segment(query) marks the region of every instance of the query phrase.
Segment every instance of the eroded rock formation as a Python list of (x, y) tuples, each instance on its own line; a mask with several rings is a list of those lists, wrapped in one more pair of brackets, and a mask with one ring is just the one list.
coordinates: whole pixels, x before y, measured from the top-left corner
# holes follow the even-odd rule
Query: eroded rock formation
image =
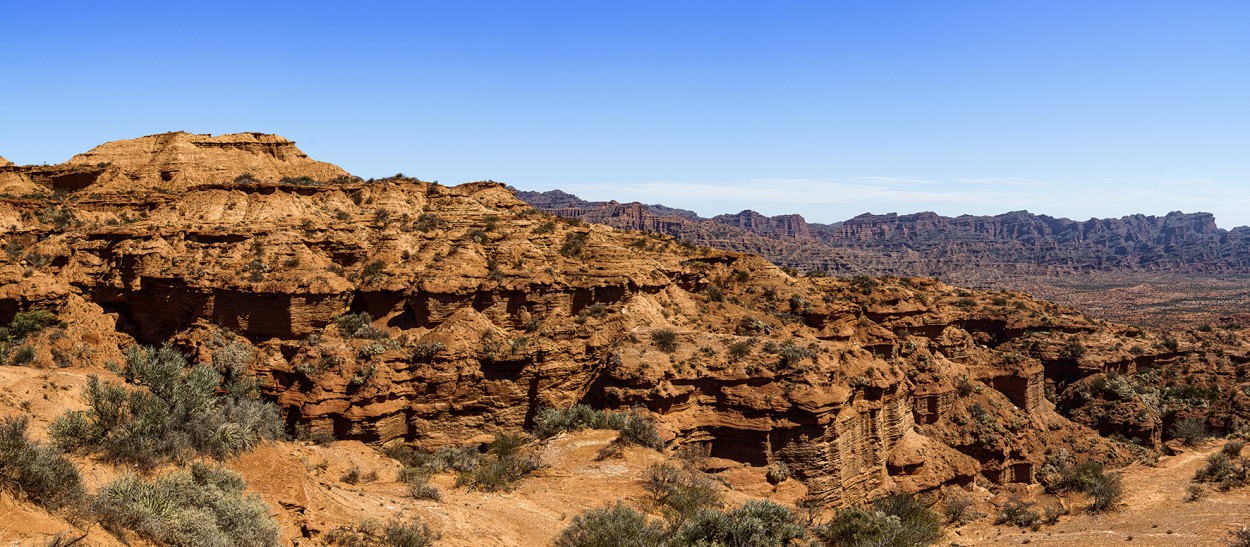
[[(1029, 483), (1055, 447), (1117, 464), (1156, 446), (1167, 418), (1142, 422), (1128, 444), (1112, 442), (1059, 413), (1049, 397), (1102, 373), (1135, 373), (1142, 365), (1181, 360), (1160, 335), (1112, 325), (1018, 293), (966, 291), (926, 279), (795, 277), (754, 256), (687, 245), (665, 237), (570, 221), (537, 211), (494, 182), (447, 187), (404, 177), (364, 182), (305, 157), (281, 137), (253, 134), (219, 137), (169, 134), (101, 146), (67, 165), (11, 170), (34, 185), (30, 193), (0, 201), (5, 291), (0, 293), (0, 321), (33, 307), (56, 310), (77, 328), (63, 344), (95, 351), (102, 363), (128, 337), (146, 344), (172, 340), (199, 361), (208, 361), (219, 340), (235, 337), (259, 350), (251, 369), (291, 423), (375, 444), (401, 438), (430, 446), (464, 443), (498, 431), (524, 429), (540, 407), (582, 403), (611, 408), (642, 407), (657, 418), (669, 446), (698, 445), (715, 457), (758, 465), (785, 462), (820, 501), (832, 506), (856, 503), (892, 487), (922, 490), (977, 480)], [(57, 187), (47, 173), (69, 173), (82, 164), (102, 172), (90, 184)], [(1226, 359), (1246, 363), (1246, 347), (1229, 343)], [(1070, 416), (1087, 416), (1085, 403), (1063, 403)], [(622, 215), (647, 218), (639, 207), (616, 205)], [(774, 224), (776, 232), (799, 233), (801, 224)]]

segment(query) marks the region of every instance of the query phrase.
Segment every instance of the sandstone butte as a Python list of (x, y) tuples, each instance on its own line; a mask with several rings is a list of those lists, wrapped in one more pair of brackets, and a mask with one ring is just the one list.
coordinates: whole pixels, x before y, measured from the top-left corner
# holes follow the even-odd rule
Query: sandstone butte
[[(401, 512), (423, 516), (451, 544), (545, 545), (579, 511), (622, 497), (640, 499), (640, 467), (684, 447), (697, 447), (737, 496), (767, 497), (833, 511), (896, 490), (942, 495), (969, 491), (984, 505), (1009, 494), (1037, 495), (1047, 459), (1063, 453), (1120, 467), (1165, 451), (1166, 426), (1183, 417), (1200, 417), (1222, 433), (1242, 427), (1250, 402), (1244, 390), (1250, 349), (1242, 330), (1156, 332), (1110, 323), (1018, 292), (964, 290), (924, 278), (792, 276), (757, 256), (684, 244), (670, 237), (571, 221), (535, 210), (498, 182), (479, 182), (450, 187), (400, 176), (367, 182), (307, 156), (283, 137), (254, 133), (217, 136), (169, 133), (101, 145), (58, 166), (0, 166), (0, 322), (30, 308), (54, 311), (64, 325), (35, 335), (32, 364), (0, 367), (0, 415), (29, 414), (40, 429), (63, 408), (82, 408), (77, 389), (86, 374), (104, 374), (128, 344), (171, 342), (197, 362), (208, 362), (216, 340), (234, 338), (257, 350), (250, 369), (290, 426), (331, 433), (340, 441), (328, 448), (284, 440), (232, 461), (278, 515), (285, 540), (315, 545), (331, 527)], [(401, 441), (428, 448), (471, 444), (529, 427), (538, 408), (575, 405), (639, 410), (654, 418), (667, 445), (662, 453), (631, 447), (618, 465), (581, 456), (612, 437), (588, 431), (539, 442), (548, 467), (504, 497), (458, 492), (445, 504), (405, 499), (391, 477), (398, 465), (370, 448)], [(1127, 378), (1151, 387), (1179, 381), (1201, 388), (1202, 405), (1169, 408), (1113, 386)], [(45, 537), (67, 525), (8, 495), (0, 507), (33, 523), (24, 529), (0, 528), (0, 540)], [(366, 311), (386, 339), (346, 339), (334, 325), (335, 317)], [(369, 487), (344, 485), (333, 478), (352, 463), (382, 471), (383, 480)], [(765, 468), (783, 462), (792, 476), (775, 487), (763, 481)], [(103, 462), (85, 459), (97, 484), (122, 472)], [(664, 352), (655, 341), (660, 332), (673, 332), (676, 349)], [(93, 542), (117, 541), (97, 530)]]

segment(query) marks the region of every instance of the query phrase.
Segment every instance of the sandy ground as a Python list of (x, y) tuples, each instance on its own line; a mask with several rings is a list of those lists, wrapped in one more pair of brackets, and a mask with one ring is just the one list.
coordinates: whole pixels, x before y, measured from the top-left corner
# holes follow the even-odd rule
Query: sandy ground
[[(1187, 488), (1194, 474), (1204, 463), (1209, 455), (1219, 450), (1223, 443), (1213, 442), (1193, 450), (1161, 459), (1156, 466), (1133, 466), (1123, 471), (1125, 494), (1121, 508), (1117, 511), (1094, 515), (1076, 509), (1053, 526), (1044, 526), (1036, 532), (1011, 526), (991, 525), (990, 517), (969, 525), (948, 531), (946, 540), (952, 545), (1041, 545), (1045, 546), (1100, 545), (1163, 545), (1204, 546), (1227, 545), (1224, 539), (1228, 531), (1250, 524), (1250, 490), (1243, 489), (1225, 493), (1209, 487), (1207, 496), (1197, 502), (1185, 502)], [(1085, 503), (1076, 503), (1075, 508), (1083, 507)]]

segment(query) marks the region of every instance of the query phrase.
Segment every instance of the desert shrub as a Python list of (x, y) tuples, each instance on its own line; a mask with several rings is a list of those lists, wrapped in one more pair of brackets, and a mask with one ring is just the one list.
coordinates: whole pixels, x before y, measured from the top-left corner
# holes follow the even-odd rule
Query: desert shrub
[(791, 339), (782, 344), (778, 349), (777, 353), (781, 359), (781, 364), (788, 367), (794, 367), (804, 360), (814, 358), (815, 354), (811, 349), (798, 345)]
[(14, 342), (22, 340), (31, 335), (51, 326), (63, 325), (55, 314), (49, 311), (41, 309), (33, 309), (28, 311), (17, 312), (7, 327), (0, 327), (0, 341)]
[(86, 495), (77, 468), (56, 449), (31, 440), (25, 435), (29, 420), (23, 416), (0, 419), (0, 489), (9, 490), (13, 495), (22, 496), (33, 503), (50, 510), (56, 510), (79, 503)]
[(437, 538), (428, 525), (418, 520), (414, 520), (410, 522), (405, 522), (394, 520), (384, 526), (382, 530), (382, 544), (388, 547), (427, 547), (432, 546)]
[(1209, 433), (1204, 422), (1195, 418), (1183, 418), (1175, 422), (1170, 429), (1169, 432), (1173, 438), (1180, 439), (1185, 446), (1194, 446), (1209, 438)]
[(1035, 510), (1033, 504), (1019, 499), (1013, 496), (1006, 501), (1000, 509), (1000, 513), (995, 519), (994, 524), (1010, 524), (1030, 529), (1037, 530), (1042, 525), (1042, 515)]
[(367, 283), (375, 283), (381, 280), (385, 267), (385, 263), (380, 260), (374, 260), (365, 264), (361, 271), (361, 278)]
[(409, 362), (416, 364), (419, 363), (429, 363), (440, 353), (445, 349), (445, 345), (440, 342), (434, 341), (421, 341), (412, 346), (409, 352)]
[(1225, 541), (1229, 544), (1230, 547), (1250, 547), (1250, 528), (1243, 526), (1239, 528), (1228, 532), (1228, 536)]
[(1221, 448), (1221, 452), (1231, 458), (1236, 458), (1240, 457), (1245, 445), (1245, 441), (1241, 439), (1231, 439)]
[(1055, 489), (1082, 492), (1093, 497), (1093, 501), (1089, 509), (1096, 512), (1113, 508), (1119, 501), (1122, 495), (1122, 485), (1118, 475), (1106, 473), (1103, 462), (1092, 461), (1080, 464), (1069, 464), (1060, 468), (1056, 478), (1052, 480), (1052, 485)]
[(1085, 356), (1086, 349), (1079, 339), (1074, 335), (1068, 338), (1065, 344), (1060, 350), (1059, 355), (1061, 359), (1076, 361)]
[(751, 354), (754, 339), (748, 339), (746, 340), (740, 340), (730, 343), (727, 347), (727, 351), (732, 360), (737, 361)]
[(1194, 480), (1201, 482), (1215, 483), (1225, 490), (1245, 485), (1250, 481), (1250, 463), (1245, 458), (1238, 456), (1233, 457), (1222, 451), (1209, 455), (1206, 464), (1195, 473)]
[(384, 330), (373, 326), (373, 319), (369, 313), (363, 311), (353, 314), (344, 314), (333, 319), (343, 337), (357, 339), (384, 339), (390, 335)]
[(384, 448), (382, 453), (397, 460), (407, 468), (411, 468), (420, 472), (428, 474), (442, 472), (449, 469), (459, 472), (471, 471), (476, 468), (482, 459), (482, 453), (471, 447), (446, 447), (433, 452), (418, 450), (403, 444), (394, 444)]
[(862, 294), (867, 295), (871, 294), (878, 285), (878, 281), (870, 276), (864, 275), (858, 275), (845, 279), (851, 287)]
[(536, 234), (544, 234), (553, 232), (556, 228), (556, 223), (553, 221), (547, 221), (534, 228), (533, 233)]
[(1199, 501), (1205, 497), (1206, 491), (1201, 485), (1193, 484), (1187, 486), (1185, 501), (1188, 502), (1195, 502)]
[(279, 529), (270, 509), (256, 494), (245, 494), (246, 484), (241, 476), (227, 469), (196, 462), (187, 469), (162, 476), (149, 483), (136, 475), (127, 475), (100, 488), (93, 507), (102, 522), (111, 530), (130, 529), (155, 542), (176, 545), (212, 545), (265, 546), (277, 544)]
[(677, 336), (673, 330), (669, 329), (662, 329), (652, 332), (651, 337), (653, 342), (657, 348), (666, 353), (672, 353), (676, 351), (678, 347)]
[(649, 547), (667, 544), (667, 534), (663, 527), (657, 523), (649, 521), (643, 513), (617, 502), (613, 506), (597, 509), (593, 509), (574, 517), (573, 522), (561, 532), (554, 542), (555, 547)]
[(971, 521), (979, 516), (973, 506), (974, 502), (973, 497), (964, 495), (948, 498), (943, 505), (943, 513), (948, 523), (957, 525), (966, 523)]
[(719, 508), (723, 503), (721, 493), (715, 482), (705, 474), (696, 470), (679, 466), (669, 462), (661, 462), (651, 466), (645, 471), (643, 487), (656, 502), (663, 506), (674, 522), (681, 522), (696, 515), (702, 510)]
[(561, 248), (560, 253), (564, 256), (571, 258), (577, 258), (582, 256), (585, 246), (589, 240), (589, 234), (582, 232), (569, 232), (566, 236)]
[(536, 414), (531, 432), (538, 438), (548, 438), (564, 431), (572, 431), (582, 429), (614, 429), (621, 432), (616, 442), (626, 444), (635, 444), (657, 450), (663, 448), (664, 443), (659, 437), (654, 421), (634, 408), (624, 413), (594, 409), (586, 405), (578, 404), (564, 409), (540, 408)]
[(100, 451), (113, 460), (148, 467), (169, 459), (180, 459), (193, 454), (221, 458), (251, 450), (261, 441), (282, 436), (282, 422), (275, 407), (251, 397), (218, 396), (216, 391), (224, 385), (222, 375), (211, 367), (200, 365), (189, 368), (183, 355), (168, 344), (158, 349), (132, 346), (126, 351), (126, 362), (120, 373), (128, 382), (148, 388), (142, 391), (104, 382), (91, 375), (83, 393), (89, 408), (85, 411), (69, 411), (55, 420), (48, 432), (62, 449)]
[(782, 461), (778, 461), (768, 466), (766, 473), (766, 480), (772, 484), (778, 484), (788, 479), (792, 475), (787, 465)]
[(443, 225), (444, 221), (435, 214), (429, 213), (421, 213), (418, 217), (414, 227), (417, 230), (423, 232), (428, 232)]
[(790, 509), (767, 500), (750, 500), (729, 512), (702, 510), (677, 530), (674, 544), (679, 545), (704, 546), (708, 545), (767, 547), (783, 547), (791, 545), (794, 541), (806, 538), (807, 532)]
[(907, 546), (925, 546), (937, 542), (942, 536), (939, 517), (921, 500), (909, 494), (897, 493), (876, 500), (871, 507), (855, 507), (839, 510), (829, 522), (817, 526), (813, 533), (823, 542), (832, 547)]
[(438, 502), (442, 502), (442, 494), (440, 489), (435, 486), (428, 483), (428, 477), (422, 474), (420, 479), (411, 479), (407, 481), (408, 487), (408, 494), (411, 498)]
[(457, 476), (456, 485), (491, 492), (511, 490), (514, 483), (541, 466), (538, 461), (523, 451), (524, 444), (529, 440), (525, 435), (500, 434), (488, 445), (486, 454), (473, 469), (461, 471)]

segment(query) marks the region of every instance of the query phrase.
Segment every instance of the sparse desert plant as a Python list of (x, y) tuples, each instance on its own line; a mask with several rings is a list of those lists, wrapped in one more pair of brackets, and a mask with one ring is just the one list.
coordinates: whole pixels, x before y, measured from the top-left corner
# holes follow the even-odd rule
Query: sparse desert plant
[(443, 343), (435, 341), (420, 341), (413, 345), (409, 352), (409, 362), (422, 364), (429, 363), (440, 353), (446, 348)]
[(58, 446), (66, 450), (100, 451), (112, 460), (150, 467), (171, 459), (181, 459), (196, 454), (216, 458), (222, 458), (251, 450), (261, 441), (282, 436), (282, 423), (276, 408), (249, 395), (217, 395), (218, 388), (224, 388), (222, 375), (212, 367), (201, 365), (189, 368), (183, 355), (168, 344), (158, 349), (131, 345), (126, 352), (126, 362), (119, 372), (126, 381), (148, 389), (132, 389), (100, 381), (98, 377), (90, 376), (83, 393), (89, 408), (85, 411), (68, 411), (55, 421), (49, 431)]
[(390, 336), (386, 331), (373, 325), (373, 319), (368, 312), (362, 311), (361, 312), (344, 314), (334, 318), (334, 322), (339, 329), (344, 338), (363, 339), (372, 339), (376, 340), (386, 338)]
[(692, 517), (702, 510), (719, 508), (724, 502), (719, 488), (713, 480), (703, 473), (696, 470), (679, 466), (669, 462), (662, 462), (650, 466), (645, 472), (643, 487), (669, 514), (672, 521), (681, 522)]
[(1250, 547), (1250, 528), (1243, 526), (1229, 532), (1226, 541), (1231, 547)]
[(839, 510), (831, 520), (816, 527), (813, 532), (824, 544), (832, 547), (919, 546), (931, 545), (939, 540), (942, 536), (939, 516), (931, 510), (926, 503), (912, 495), (896, 493), (877, 500), (870, 506), (853, 507)]
[(486, 454), (474, 469), (461, 471), (457, 477), (456, 485), (491, 492), (511, 490), (514, 483), (540, 467), (540, 462), (524, 452), (524, 445), (529, 439), (522, 435), (500, 434), (488, 445)]
[(1013, 496), (1006, 501), (1000, 508), (1000, 513), (995, 519), (995, 524), (1009, 524), (1034, 530), (1037, 530), (1042, 525), (1042, 515), (1034, 509), (1034, 504), (1027, 502)]
[(564, 256), (571, 258), (579, 258), (583, 255), (584, 249), (589, 240), (589, 234), (584, 232), (569, 232), (566, 236), (561, 248), (560, 253)]
[(779, 460), (768, 466), (766, 473), (766, 480), (772, 484), (778, 484), (785, 481), (790, 477), (791, 473), (785, 462)]
[(947, 498), (943, 506), (943, 513), (948, 523), (958, 525), (966, 523), (976, 519), (980, 516), (974, 508), (974, 500), (971, 496), (963, 495), (960, 495)]
[(1188, 502), (1195, 502), (1199, 501), (1205, 497), (1206, 491), (1201, 485), (1195, 484), (1187, 485), (1185, 501)]
[(0, 418), (0, 490), (8, 490), (10, 494), (23, 497), (33, 503), (50, 510), (56, 510), (79, 503), (87, 496), (76, 466), (54, 448), (31, 440), (26, 435), (28, 419), (23, 416)]
[(246, 484), (241, 476), (227, 469), (196, 462), (187, 469), (162, 476), (151, 483), (135, 475), (127, 475), (100, 488), (94, 504), (94, 510), (106, 527), (112, 530), (130, 529), (155, 542), (173, 545), (216, 545), (265, 546), (278, 544), (279, 529), (270, 509), (256, 494), (245, 494)]
[(1185, 446), (1194, 446), (1204, 441), (1209, 437), (1209, 433), (1204, 422), (1195, 418), (1183, 418), (1175, 422), (1169, 430), (1173, 438), (1180, 439)]
[(677, 530), (674, 544), (699, 546), (706, 545), (768, 547), (785, 547), (806, 538), (807, 532), (790, 509), (767, 500), (749, 500), (740, 506), (728, 512), (701, 510)]
[(573, 522), (561, 532), (554, 542), (555, 547), (649, 547), (666, 545), (668, 538), (663, 526), (648, 519), (645, 514), (622, 504), (619, 501), (612, 506), (590, 510), (574, 517)]
[(678, 345), (676, 332), (670, 329), (662, 329), (654, 331), (651, 335), (652, 341), (658, 349), (666, 353), (673, 353), (678, 349)]

